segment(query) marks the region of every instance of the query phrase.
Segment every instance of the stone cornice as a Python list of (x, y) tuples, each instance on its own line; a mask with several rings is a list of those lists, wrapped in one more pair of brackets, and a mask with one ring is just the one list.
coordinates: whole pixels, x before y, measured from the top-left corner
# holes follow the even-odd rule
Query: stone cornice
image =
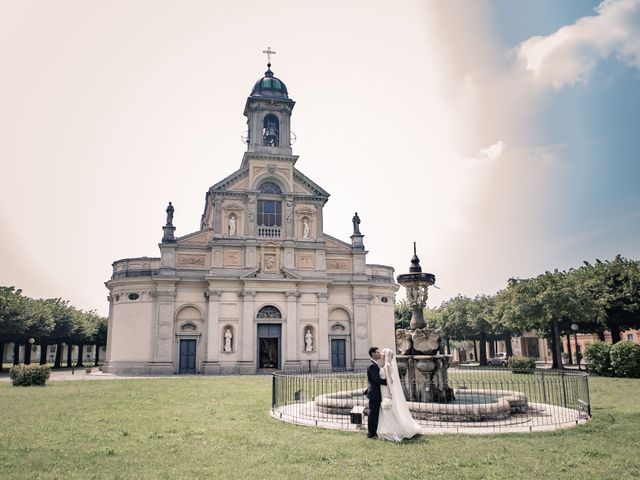
[(248, 167), (242, 167), (242, 168), (233, 173), (211, 187), (209, 190), (210, 193), (217, 193), (223, 191), (231, 185), (244, 177), (248, 176), (249, 172)]
[(297, 181), (313, 192), (320, 199), (324, 199), (325, 202), (331, 194), (327, 192), (297, 169), (294, 168), (293, 175), (295, 181)]

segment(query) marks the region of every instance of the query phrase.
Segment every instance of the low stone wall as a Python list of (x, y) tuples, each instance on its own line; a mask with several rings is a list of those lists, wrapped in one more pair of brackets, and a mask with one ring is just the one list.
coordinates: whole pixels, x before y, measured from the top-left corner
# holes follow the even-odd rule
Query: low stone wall
[[(428, 420), (477, 422), (491, 420), (502, 420), (510, 417), (512, 413), (524, 413), (527, 409), (527, 397), (524, 393), (508, 390), (463, 389), (455, 391), (455, 394), (474, 395), (487, 395), (499, 398), (494, 402), (484, 403), (437, 403), (407, 402), (410, 411), (415, 419)], [(318, 411), (328, 414), (337, 414), (348, 415), (352, 408), (357, 405), (368, 407), (368, 400), (363, 394), (362, 388), (357, 390), (341, 391), (320, 395), (313, 400)]]

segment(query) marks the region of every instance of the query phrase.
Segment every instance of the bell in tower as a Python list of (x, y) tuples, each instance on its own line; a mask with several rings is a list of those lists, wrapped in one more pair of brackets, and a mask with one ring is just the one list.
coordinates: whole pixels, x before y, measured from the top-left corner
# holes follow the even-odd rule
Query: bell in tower
[(264, 121), (262, 141), (263, 145), (274, 147), (279, 145), (279, 122), (276, 116), (272, 114), (268, 114), (270, 115), (265, 116)]

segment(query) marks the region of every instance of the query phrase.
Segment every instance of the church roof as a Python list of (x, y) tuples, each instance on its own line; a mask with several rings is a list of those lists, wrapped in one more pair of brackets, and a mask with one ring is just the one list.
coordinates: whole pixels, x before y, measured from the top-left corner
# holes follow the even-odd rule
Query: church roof
[(269, 67), (262, 78), (257, 81), (252, 89), (251, 96), (261, 96), (281, 98), (288, 98), (288, 92), (285, 84), (280, 79), (276, 78), (270, 68), (270, 63)]

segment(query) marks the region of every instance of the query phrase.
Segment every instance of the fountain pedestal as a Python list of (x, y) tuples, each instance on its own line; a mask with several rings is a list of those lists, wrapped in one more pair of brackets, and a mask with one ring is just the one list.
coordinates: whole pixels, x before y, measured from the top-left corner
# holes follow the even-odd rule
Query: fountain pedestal
[(446, 402), (454, 399), (453, 391), (448, 385), (447, 369), (451, 363), (453, 356), (444, 354), (442, 346), (442, 338), (439, 332), (426, 327), (423, 312), (428, 296), (428, 287), (435, 283), (435, 275), (422, 272), (416, 252), (414, 242), (414, 254), (411, 260), (410, 273), (397, 276), (397, 281), (407, 289), (407, 300), (412, 309), (412, 316), (409, 329), (400, 329), (396, 331), (396, 347), (398, 368), (405, 396), (408, 401), (429, 402)]

